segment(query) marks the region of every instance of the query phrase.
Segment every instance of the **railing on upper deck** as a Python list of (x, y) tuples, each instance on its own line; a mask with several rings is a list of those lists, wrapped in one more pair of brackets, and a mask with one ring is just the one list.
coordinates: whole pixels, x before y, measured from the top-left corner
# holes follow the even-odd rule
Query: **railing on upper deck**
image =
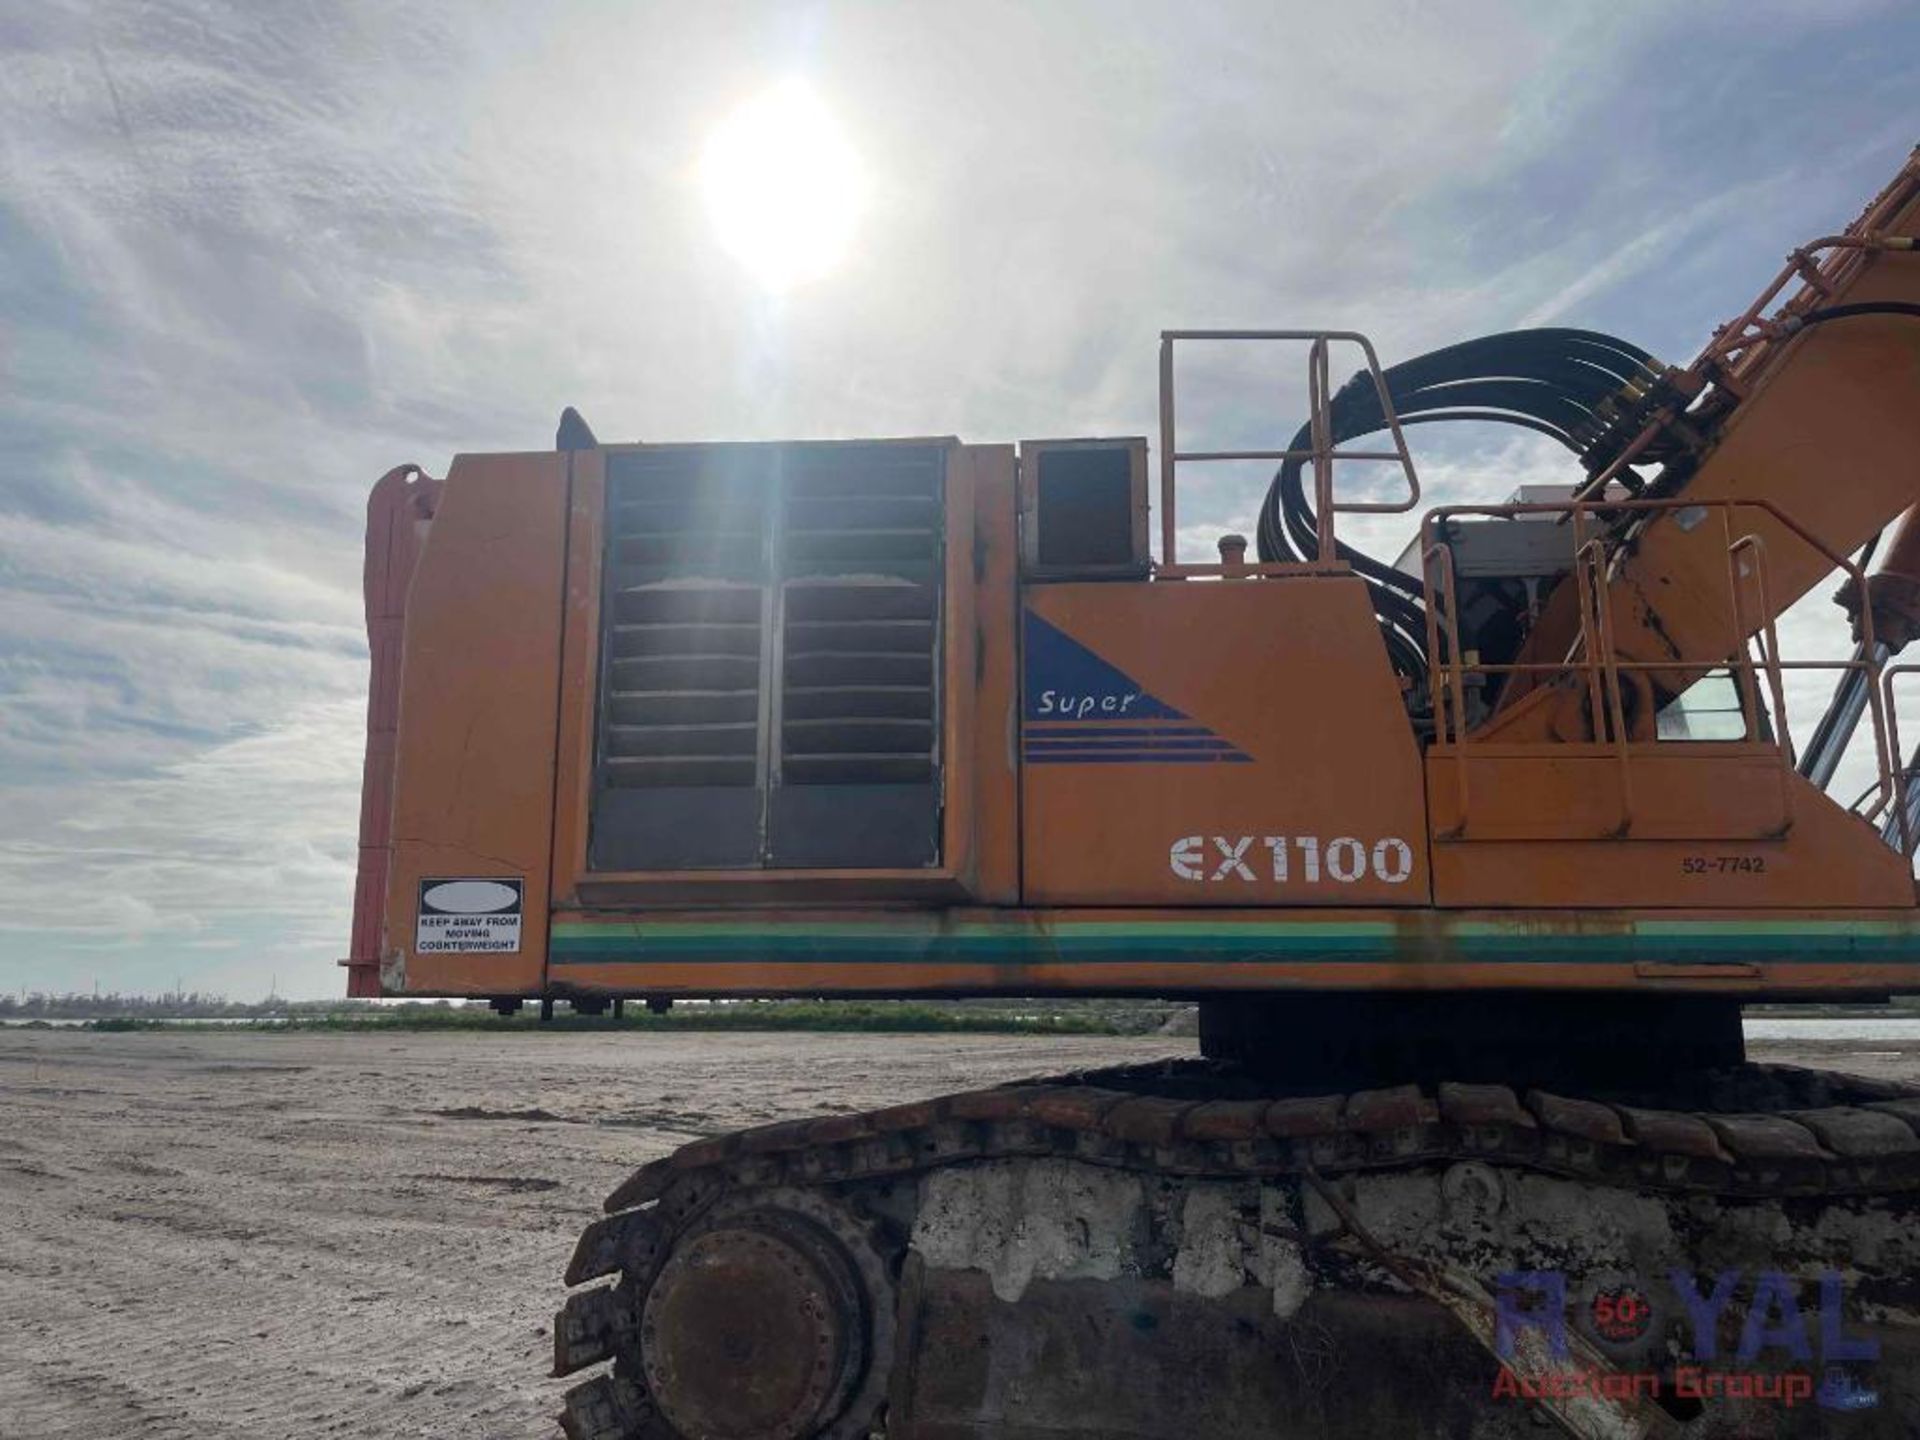
[[(1781, 655), (1764, 540), (1755, 533), (1735, 534), (1734, 511), (1759, 512), (1861, 587), (1864, 568), (1765, 499), (1609, 498), (1608, 485), (1679, 412), (1663, 410), (1569, 501), (1447, 506), (1427, 512), (1421, 523), (1420, 553), (1427, 586), (1427, 641), (1436, 742), (1453, 748), (1462, 817), (1468, 804), (1467, 758), (1472, 748), (1465, 695), (1468, 676), (1583, 676), (1597, 743), (1609, 746), (1619, 765), (1622, 834), (1633, 827), (1633, 756), (1655, 741), (1634, 741), (1629, 736), (1623, 675), (1637, 678), (1650, 694), (1653, 676), (1697, 676), (1725, 669), (1739, 687), (1747, 741), (1777, 748), (1782, 832), (1792, 824), (1794, 756), (1785, 701), (1786, 672), (1821, 671), (1860, 675), (1872, 721), (1875, 782), (1849, 807), (1869, 822), (1880, 818), (1889, 843), (1911, 858), (1920, 842), (1920, 768), (1904, 764), (1894, 709), (1895, 676), (1920, 672), (1920, 665), (1887, 666), (1874, 635), (1871, 607), (1862, 607), (1859, 653), (1852, 659), (1786, 659)], [(1160, 555), (1152, 570), (1157, 578), (1250, 577), (1346, 571), (1334, 532), (1338, 513), (1411, 513), (1422, 499), (1419, 478), (1374, 347), (1364, 334), (1346, 330), (1235, 329), (1162, 331), (1159, 369)], [(1525, 515), (1552, 515), (1571, 527), (1580, 634), (1575, 652), (1566, 662), (1488, 664), (1461, 652), (1452, 553), (1438, 531), (1450, 515), (1513, 519)], [(1620, 516), (1686, 510), (1719, 515), (1724, 540), (1731, 630), (1725, 654), (1654, 661), (1629, 658), (1618, 651), (1609, 596)], [(1182, 450), (1178, 439), (1175, 371), (1177, 344), (1258, 342), (1306, 346), (1309, 411), (1305, 449)], [(1177, 560), (1177, 477), (1181, 464), (1233, 461), (1301, 462), (1312, 465), (1316, 534), (1314, 557), (1303, 563), (1182, 564)], [(1875, 228), (1920, 191), (1919, 150), (1907, 168), (1847, 234), (1825, 237), (1801, 248), (1745, 314), (1719, 331), (1676, 387), (1676, 408), (1714, 386), (1737, 397), (1776, 344), (1792, 335), (1792, 317), (1844, 287), (1872, 252), (1913, 248), (1913, 241)], [(1330, 352), (1338, 344), (1359, 349), (1392, 449), (1345, 447), (1334, 438)], [(1404, 500), (1340, 501), (1335, 489), (1335, 466), (1344, 461), (1398, 465), (1407, 484)], [(1773, 318), (1762, 318), (1796, 277), (1802, 286)], [(1772, 734), (1761, 733), (1761, 686), (1770, 702)]]
[[(1582, 487), (1583, 495), (1599, 496), (1684, 412), (1714, 400), (1713, 390), (1734, 402), (1750, 390), (1778, 347), (1798, 333), (1800, 319), (1847, 288), (1875, 253), (1920, 251), (1916, 238), (1888, 229), (1920, 193), (1920, 149), (1915, 149), (1898, 174), (1844, 233), (1820, 237), (1792, 251), (1773, 280), (1737, 319), (1718, 328), (1690, 366), (1674, 378), (1675, 401), (1654, 411), (1644, 426), (1601, 471)], [(1770, 317), (1768, 312), (1797, 280), (1798, 286)]]
[[(1746, 742), (1771, 744), (1778, 749), (1782, 833), (1791, 826), (1794, 760), (1786, 710), (1784, 675), (1791, 671), (1861, 672), (1867, 681), (1877, 781), (1851, 808), (1870, 822), (1886, 811), (1896, 814), (1900, 851), (1913, 855), (1914, 827), (1907, 822), (1906, 789), (1890, 687), (1894, 674), (1920, 670), (1920, 666), (1884, 667), (1877, 659), (1871, 607), (1863, 607), (1861, 655), (1853, 659), (1783, 659), (1768, 586), (1766, 546), (1758, 534), (1733, 532), (1735, 511), (1761, 512), (1860, 586), (1865, 580), (1862, 566), (1829, 546), (1773, 503), (1758, 499), (1574, 499), (1568, 501), (1446, 506), (1430, 510), (1422, 518), (1420, 547), (1427, 590), (1427, 640), (1437, 744), (1451, 748), (1463, 824), (1468, 811), (1468, 759), (1477, 741), (1468, 727), (1468, 677), (1531, 676), (1546, 683), (1575, 674), (1583, 680), (1596, 743), (1609, 747), (1619, 767), (1622, 836), (1633, 829), (1633, 761), (1652, 746), (1677, 743), (1631, 739), (1623, 674), (1650, 682), (1657, 675), (1697, 677), (1724, 669), (1732, 673), (1740, 690)], [(1485, 663), (1461, 648), (1453, 555), (1444, 527), (1452, 516), (1515, 520), (1524, 516), (1552, 517), (1571, 526), (1579, 624), (1577, 645), (1565, 662)], [(1610, 585), (1613, 558), (1622, 542), (1616, 522), (1625, 515), (1671, 512), (1718, 513), (1724, 540), (1731, 631), (1723, 654), (1646, 661), (1620, 654), (1614, 633)], [(1764, 683), (1770, 703), (1772, 735), (1761, 730), (1760, 686)]]
[[(1159, 379), (1161, 553), (1153, 573), (1164, 578), (1298, 574), (1304, 569), (1341, 566), (1335, 536), (1336, 513), (1409, 513), (1417, 507), (1421, 495), (1418, 477), (1372, 341), (1359, 332), (1331, 330), (1175, 330), (1162, 332)], [(1176, 435), (1175, 344), (1179, 342), (1276, 342), (1308, 345), (1309, 445), (1306, 449), (1202, 451), (1181, 451)], [(1177, 521), (1176, 496), (1177, 468), (1183, 462), (1256, 461), (1312, 461), (1317, 532), (1315, 563), (1305, 567), (1296, 563), (1226, 564), (1178, 564), (1176, 557)], [(1336, 344), (1355, 345), (1362, 353), (1394, 448), (1389, 451), (1343, 448), (1333, 439), (1329, 350)], [(1334, 487), (1335, 461), (1398, 463), (1409, 487), (1405, 501), (1336, 501)]]
[(1883, 666), (1881, 672), (1881, 701), (1887, 717), (1889, 752), (1894, 763), (1892, 773), (1896, 796), (1895, 804), (1881, 822), (1881, 833), (1887, 844), (1912, 857), (1920, 844), (1920, 762), (1920, 757), (1908, 758), (1901, 740), (1894, 683), (1901, 675), (1920, 674), (1920, 663), (1904, 662)]

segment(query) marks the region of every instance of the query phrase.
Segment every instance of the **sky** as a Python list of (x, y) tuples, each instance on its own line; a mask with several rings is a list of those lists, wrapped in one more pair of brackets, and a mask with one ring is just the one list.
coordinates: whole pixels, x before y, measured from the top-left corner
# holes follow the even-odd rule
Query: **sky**
[[(0, 1), (0, 989), (214, 990), (238, 999), (339, 993), (353, 880), (367, 660), (359, 589), (365, 493), (382, 471), (408, 460), (441, 474), (454, 452), (549, 447), (560, 407), (576, 404), (606, 441), (956, 434), (970, 440), (1150, 432), (1162, 327), (1321, 326), (1366, 330), (1387, 360), (1523, 324), (1597, 327), (1681, 362), (1768, 281), (1786, 250), (1849, 221), (1919, 140), (1920, 9), (1902, 4), (1135, 4), (864, 4), (78, 3)], [(775, 92), (809, 96), (854, 175), (836, 264), (777, 288), (735, 253), (702, 164), (732, 118)], [(1518, 484), (1576, 478), (1552, 447), (1494, 431), (1418, 442), (1423, 480), (1435, 500), (1502, 499)], [(1277, 379), (1201, 366), (1180, 379), (1197, 433), (1277, 446), (1300, 420)], [(1251, 529), (1264, 478), (1225, 470), (1183, 483), (1182, 554), (1206, 559), (1220, 530)]]

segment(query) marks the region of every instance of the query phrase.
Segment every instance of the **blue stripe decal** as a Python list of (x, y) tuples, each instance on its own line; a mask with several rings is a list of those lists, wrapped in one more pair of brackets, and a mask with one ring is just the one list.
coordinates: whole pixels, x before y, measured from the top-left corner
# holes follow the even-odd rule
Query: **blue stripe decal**
[(1033, 723), (1023, 727), (1023, 733), (1032, 738), (1056, 738), (1070, 736), (1157, 738), (1209, 737), (1213, 733), (1203, 726), (1139, 726), (1093, 723)]
[(1037, 754), (1028, 752), (1025, 758), (1031, 763), (1038, 764), (1242, 763), (1251, 763), (1251, 757), (1239, 752), (1178, 752), (1172, 753), (1103, 751), (1096, 753), (1053, 753)]
[(1056, 752), (1070, 750), (1096, 751), (1106, 750), (1185, 752), (1200, 751), (1232, 752), (1235, 747), (1220, 738), (1150, 741), (1117, 737), (1096, 739), (1064, 738), (1028, 739), (1025, 748), (1030, 752)]
[(1076, 639), (1027, 608), (1023, 613), (1023, 701), (1021, 714), (1024, 761), (1033, 764), (1250, 763), (1251, 756), (1157, 695)]

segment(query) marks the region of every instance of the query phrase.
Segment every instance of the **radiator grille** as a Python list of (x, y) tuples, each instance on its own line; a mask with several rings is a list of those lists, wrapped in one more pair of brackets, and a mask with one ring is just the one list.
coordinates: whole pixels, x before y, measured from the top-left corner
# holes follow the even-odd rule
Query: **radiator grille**
[(941, 624), (946, 449), (942, 446), (855, 443), (794, 446), (661, 447), (608, 455), (599, 739), (591, 856), (595, 869), (931, 864), (937, 859)]
[(725, 452), (637, 452), (610, 487), (607, 505), (610, 620), (605, 632), (601, 761), (604, 780), (618, 786), (753, 786), (759, 780), (762, 676), (766, 605), (765, 526), (772, 495), (770, 467)]
[(923, 782), (932, 778), (936, 755), (935, 662), (942, 495), (938, 453), (876, 448), (860, 453), (812, 453), (794, 467), (787, 486), (782, 690), (780, 708), (780, 775), (789, 783), (844, 784)]

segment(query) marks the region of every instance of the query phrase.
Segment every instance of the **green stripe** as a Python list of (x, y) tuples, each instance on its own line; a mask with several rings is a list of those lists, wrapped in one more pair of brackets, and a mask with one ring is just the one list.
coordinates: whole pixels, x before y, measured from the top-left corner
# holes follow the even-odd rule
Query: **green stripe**
[(1428, 916), (1404, 926), (1375, 920), (1234, 923), (1187, 919), (1123, 921), (928, 919), (916, 923), (891, 916), (871, 922), (724, 919), (709, 922), (632, 920), (560, 922), (551, 927), (550, 956), (554, 963), (711, 963), (877, 961), (906, 964), (1240, 963), (1312, 960), (1319, 963), (1634, 963), (1644, 961), (1846, 963), (1920, 963), (1920, 925), (1894, 920), (1640, 920), (1625, 926), (1579, 931), (1552, 919), (1454, 921)]
[[(1033, 931), (1120, 936), (1156, 933), (1280, 936), (1366, 934), (1384, 936), (1402, 932), (1402, 924), (1377, 920), (1310, 920), (1214, 921), (1199, 919), (1086, 920), (1057, 916), (1050, 918), (953, 918), (931, 911), (925, 919), (902, 919), (897, 913), (858, 920), (847, 919), (758, 921), (739, 914), (716, 920), (656, 920), (626, 916), (605, 919), (556, 921), (551, 928), (556, 936), (589, 937), (617, 930), (662, 935), (710, 935), (716, 933), (811, 936), (833, 933), (918, 937), (936, 933), (999, 936)], [(1853, 935), (1920, 936), (1920, 913), (1911, 920), (1856, 918), (1776, 920), (1766, 919), (1645, 918), (1604, 925), (1584, 938), (1624, 934)], [(1537, 913), (1508, 920), (1450, 918), (1443, 912), (1409, 912), (1410, 918), (1425, 913), (1427, 930), (1453, 935), (1566, 934), (1570, 925), (1578, 923), (1579, 911), (1567, 918)]]

